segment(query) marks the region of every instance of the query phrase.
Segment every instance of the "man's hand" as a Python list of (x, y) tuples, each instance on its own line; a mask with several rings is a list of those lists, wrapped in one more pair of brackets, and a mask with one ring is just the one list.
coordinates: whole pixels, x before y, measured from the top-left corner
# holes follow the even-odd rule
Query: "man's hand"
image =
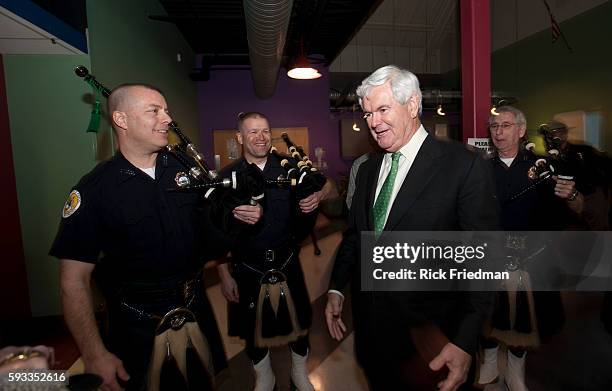
[(239, 303), (239, 293), (237, 284), (234, 278), (230, 276), (227, 276), (221, 279), (221, 288), (223, 296), (230, 302)]
[(554, 190), (556, 196), (566, 201), (568, 206), (570, 210), (579, 215), (581, 215), (583, 211), (585, 202), (584, 196), (579, 192), (577, 190), (575, 186), (575, 181), (566, 179), (563, 179), (556, 176), (552, 176), (556, 183)]
[(567, 199), (571, 197), (574, 193), (576, 189), (575, 185), (575, 181), (566, 179), (562, 179), (556, 176), (552, 176), (556, 183), (554, 190), (556, 196), (563, 199)]
[(103, 383), (101, 389), (105, 391), (119, 391), (124, 390), (117, 381), (117, 377), (124, 381), (128, 381), (130, 377), (123, 366), (122, 361), (110, 352), (107, 351), (92, 359), (86, 359), (84, 356), (85, 370), (87, 372), (93, 373), (99, 376), (103, 379)]
[(239, 292), (237, 284), (235, 280), (232, 276), (229, 270), (229, 266), (227, 262), (221, 264), (217, 266), (217, 271), (219, 276), (221, 280), (221, 287), (223, 296), (230, 302), (239, 303)]
[(259, 204), (255, 205), (240, 205), (233, 209), (233, 216), (237, 219), (245, 223), (252, 225), (256, 224), (260, 220), (263, 215), (263, 207)]
[(314, 193), (307, 197), (299, 201), (299, 206), (302, 212), (305, 213), (309, 213), (315, 210), (318, 206), (318, 205), (322, 198), (322, 192), (320, 191)]
[(441, 351), (429, 364), (430, 369), (434, 371), (439, 371), (445, 364), (449, 371), (447, 378), (439, 383), (438, 384), (438, 391), (454, 391), (458, 389), (458, 387), (466, 381), (471, 362), (471, 356), (467, 353), (455, 345), (449, 342), (445, 345)]
[(343, 322), (340, 316), (342, 312), (344, 298), (336, 293), (332, 292), (328, 292), (328, 299), (325, 311), (325, 315), (328, 328), (330, 334), (333, 339), (340, 341), (343, 337), (346, 331), (346, 327)]

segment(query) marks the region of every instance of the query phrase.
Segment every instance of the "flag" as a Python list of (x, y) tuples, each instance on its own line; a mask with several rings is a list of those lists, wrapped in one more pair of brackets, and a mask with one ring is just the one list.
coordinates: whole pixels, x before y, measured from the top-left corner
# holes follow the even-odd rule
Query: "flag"
[(571, 48), (560, 27), (553, 15), (549, 5), (546, 0), (542, 0), (548, 12), (551, 24), (551, 29), (552, 43), (554, 43), (561, 37), (566, 46), (571, 53), (573, 53), (573, 49)]
[(561, 32), (560, 27), (551, 12), (550, 14), (551, 27), (552, 39), (552, 43), (555, 43), (561, 35)]

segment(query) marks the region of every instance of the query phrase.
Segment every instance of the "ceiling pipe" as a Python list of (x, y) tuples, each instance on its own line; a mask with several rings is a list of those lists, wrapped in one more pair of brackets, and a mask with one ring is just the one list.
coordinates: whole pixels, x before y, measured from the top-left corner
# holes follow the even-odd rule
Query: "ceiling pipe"
[(262, 99), (270, 98), (274, 94), (278, 78), (278, 74), (286, 40), (287, 32), (292, 10), (293, 0), (244, 0), (243, 2), (246, 24), (250, 63), (254, 89), (256, 96)]
[[(330, 104), (334, 107), (338, 107), (343, 106), (348, 107), (359, 102), (356, 93), (353, 91), (347, 93), (332, 89), (329, 92)], [(435, 89), (431, 90), (422, 90), (422, 101), (433, 101), (441, 99), (452, 100), (458, 99), (462, 97), (461, 91), (453, 90), (440, 90)], [(501, 91), (497, 92), (493, 91), (491, 94), (492, 99), (496, 101), (503, 100), (508, 104), (515, 104), (518, 100), (517, 95), (512, 92), (507, 92)]]

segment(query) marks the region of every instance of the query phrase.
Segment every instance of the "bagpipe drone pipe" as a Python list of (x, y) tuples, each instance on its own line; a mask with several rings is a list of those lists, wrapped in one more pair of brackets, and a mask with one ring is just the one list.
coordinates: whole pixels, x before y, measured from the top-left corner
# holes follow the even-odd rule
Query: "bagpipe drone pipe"
[(287, 133), (283, 132), (281, 137), (287, 146), (290, 156), (297, 162), (295, 166), (285, 157), (279, 154), (276, 148), (272, 147), (271, 153), (278, 155), (281, 160), (281, 165), (287, 170), (287, 178), (296, 180), (295, 188), (296, 194), (296, 198), (299, 200), (306, 198), (312, 194), (321, 190), (326, 182), (326, 178), (317, 168), (313, 167), (312, 163), (301, 147), (295, 145), (290, 139)]
[(307, 214), (303, 214), (299, 206), (299, 201), (302, 200), (319, 191), (323, 188), (327, 180), (326, 178), (317, 168), (313, 167), (312, 163), (301, 147), (295, 145), (290, 139), (286, 132), (282, 132), (281, 137), (287, 146), (288, 151), (291, 156), (286, 156), (278, 151), (275, 147), (272, 147), (270, 153), (276, 157), (281, 163), (286, 172), (286, 179), (291, 181), (292, 196), (295, 206), (293, 209), (295, 219), (297, 223), (294, 229), (294, 234), (298, 242), (307, 236), (311, 237), (314, 249), (314, 254), (318, 256), (321, 252), (313, 228), (316, 221), (318, 208), (313, 212)]

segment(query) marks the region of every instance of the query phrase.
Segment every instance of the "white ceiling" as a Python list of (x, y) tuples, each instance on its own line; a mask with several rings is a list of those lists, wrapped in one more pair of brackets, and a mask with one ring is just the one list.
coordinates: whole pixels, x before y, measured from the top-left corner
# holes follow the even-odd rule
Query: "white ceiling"
[[(385, 0), (378, 8), (330, 67), (331, 72), (369, 72), (383, 65), (392, 64), (400, 65), (417, 73), (443, 73), (458, 67), (460, 50), (459, 33), (459, 0)], [(492, 50), (499, 49), (540, 31), (550, 28), (550, 20), (543, 2), (539, 0), (491, 0)], [(560, 23), (610, 0), (547, 0), (556, 19)]]
[[(392, 63), (406, 67), (418, 73), (442, 73), (458, 67), (459, 51), (458, 0), (385, 0), (329, 68), (334, 72), (368, 72), (380, 66)], [(491, 0), (492, 41), (493, 51), (504, 47), (539, 31), (550, 28), (550, 21), (542, 2), (530, 0)], [(0, 54), (84, 54), (79, 50), (0, 6)], [(559, 23), (610, 0), (548, 0), (553, 13)]]
[(42, 29), (4, 8), (0, 6), (0, 54), (84, 54), (80, 50), (61, 40)]

